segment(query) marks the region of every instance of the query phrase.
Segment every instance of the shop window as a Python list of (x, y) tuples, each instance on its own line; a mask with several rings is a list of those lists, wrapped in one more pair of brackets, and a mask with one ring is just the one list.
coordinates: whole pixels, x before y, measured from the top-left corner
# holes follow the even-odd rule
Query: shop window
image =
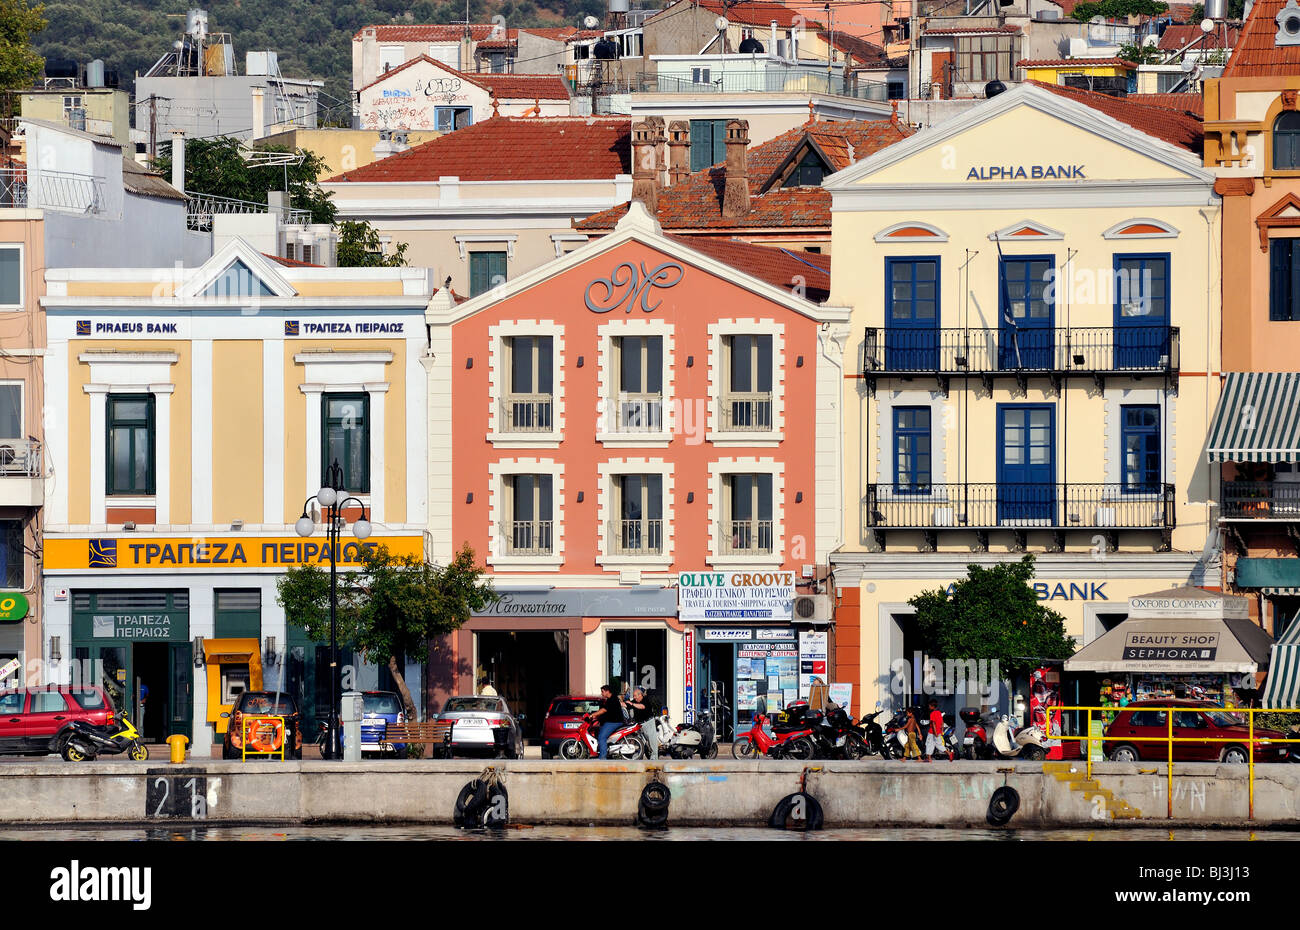
[(923, 407), (894, 407), (894, 429), (895, 493), (930, 494), (931, 476), (931, 408)]
[(1124, 492), (1152, 492), (1159, 488), (1161, 481), (1161, 452), (1160, 413), (1158, 405), (1126, 405), (1121, 407), (1121, 440), (1123, 448), (1123, 467), (1122, 484)]
[(615, 554), (630, 555), (649, 555), (663, 553), (663, 477), (657, 474), (629, 474), (616, 476), (614, 482), (615, 507), (619, 517), (610, 528)]
[(24, 528), (21, 520), (0, 520), (0, 583), (6, 589), (20, 590), (25, 588), (24, 567), (25, 561)]
[(1278, 116), (1273, 125), (1273, 169), (1278, 170), (1300, 170), (1300, 111), (1285, 111)]
[(475, 297), (488, 291), (506, 281), (507, 265), (507, 253), (503, 251), (477, 251), (469, 253), (470, 275), (470, 296)]
[(504, 416), (505, 430), (517, 432), (547, 432), (553, 430), (553, 336), (514, 336), (505, 338), (506, 369), (509, 373), (508, 391), (504, 399)]
[(724, 337), (722, 343), (724, 382), (724, 393), (721, 400), (722, 430), (769, 431), (773, 429), (773, 337), (769, 334), (737, 334)]
[[(693, 173), (725, 161), (725, 120), (690, 120), (690, 169)], [(696, 68), (693, 72), (693, 83), (710, 83), (709, 70)]]
[(11, 309), (23, 309), (22, 250), (15, 246), (0, 246), (0, 308)]
[(134, 395), (108, 395), (106, 407), (107, 439), (107, 472), (106, 493), (110, 495), (151, 495), (155, 493), (155, 466), (156, 452), (155, 399), (152, 394)]
[(1300, 321), (1300, 239), (1271, 239), (1270, 244), (1270, 321)]
[(520, 474), (506, 477), (504, 482), (505, 510), (510, 518), (501, 529), (506, 555), (550, 555), (553, 551), (553, 478), (549, 475)]
[(765, 554), (774, 552), (773, 495), (773, 483), (771, 474), (735, 474), (724, 476), (722, 488), (724, 521), (721, 528), (722, 554)]
[(662, 409), (663, 405), (663, 336), (625, 336), (614, 338), (615, 365), (619, 372), (618, 427), (621, 431), (657, 432), (663, 429)]
[(337, 461), (342, 469), (344, 490), (354, 493), (368, 493), (370, 489), (370, 472), (369, 395), (362, 393), (338, 393), (324, 395), (322, 407), (322, 437), (321, 480), (324, 485), (331, 463)]

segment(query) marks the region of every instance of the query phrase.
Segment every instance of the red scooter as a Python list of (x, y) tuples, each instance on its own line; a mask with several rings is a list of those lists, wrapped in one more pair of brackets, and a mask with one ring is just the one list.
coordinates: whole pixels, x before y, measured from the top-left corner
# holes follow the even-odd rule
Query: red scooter
[(751, 730), (746, 733), (737, 736), (732, 746), (733, 757), (740, 759), (751, 759), (760, 756), (767, 756), (776, 759), (808, 760), (813, 757), (815, 749), (812, 729), (800, 729), (769, 736), (763, 727), (768, 721), (766, 714), (755, 714)]
[[(632, 722), (623, 725), (610, 736), (607, 743), (607, 759), (630, 760), (641, 759), (645, 752), (645, 745), (640, 734), (640, 723)], [(592, 728), (592, 715), (584, 715), (576, 736), (564, 740), (559, 747), (558, 754), (560, 758), (574, 760), (598, 757), (599, 747), (597, 736), (598, 730)]]

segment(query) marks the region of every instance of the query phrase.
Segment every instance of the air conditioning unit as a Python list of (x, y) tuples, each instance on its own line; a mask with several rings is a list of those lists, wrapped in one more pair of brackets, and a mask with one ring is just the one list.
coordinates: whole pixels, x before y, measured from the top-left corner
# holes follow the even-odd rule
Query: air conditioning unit
[(825, 625), (831, 623), (832, 615), (831, 597), (825, 593), (816, 595), (796, 595), (793, 600), (793, 622), (798, 623), (804, 623), (816, 625)]

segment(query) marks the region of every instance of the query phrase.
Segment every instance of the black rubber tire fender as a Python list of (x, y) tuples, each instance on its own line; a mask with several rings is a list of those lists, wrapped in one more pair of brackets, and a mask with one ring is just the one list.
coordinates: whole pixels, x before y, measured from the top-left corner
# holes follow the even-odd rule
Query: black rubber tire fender
[(669, 818), (669, 812), (667, 808), (657, 809), (647, 809), (643, 803), (638, 806), (637, 821), (638, 825), (657, 828), (666, 826)]
[[(811, 795), (805, 792), (800, 792), (784, 797), (775, 807), (769, 821), (769, 826), (776, 829), (811, 831), (823, 829), (824, 819), (820, 803)], [(801, 820), (792, 820), (791, 816), (799, 803), (801, 798), (805, 815)], [(803, 826), (797, 826), (801, 821)]]
[[(476, 818), (476, 825), (491, 829), (502, 829), (509, 823), (509, 807), (508, 794), (504, 785), (498, 783), (489, 789), (484, 803)], [(496, 815), (499, 810), (503, 812), (501, 816)]]
[(1008, 786), (1003, 786), (995, 790), (990, 799), (986, 819), (991, 825), (1000, 826), (1007, 824), (1018, 810), (1020, 805), (1020, 797), (1016, 789)]
[(454, 810), (453, 821), (456, 826), (476, 826), (477, 822), (487, 795), (487, 786), (475, 779), (464, 786), (458, 795)]
[(639, 803), (648, 810), (667, 810), (671, 797), (668, 787), (660, 782), (652, 782), (644, 786)]

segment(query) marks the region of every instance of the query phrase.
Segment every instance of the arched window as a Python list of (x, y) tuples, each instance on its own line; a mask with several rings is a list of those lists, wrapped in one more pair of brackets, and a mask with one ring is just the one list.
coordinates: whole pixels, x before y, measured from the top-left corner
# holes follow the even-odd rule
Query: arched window
[(1279, 115), (1273, 125), (1273, 168), (1277, 170), (1300, 170), (1300, 111), (1286, 111)]

